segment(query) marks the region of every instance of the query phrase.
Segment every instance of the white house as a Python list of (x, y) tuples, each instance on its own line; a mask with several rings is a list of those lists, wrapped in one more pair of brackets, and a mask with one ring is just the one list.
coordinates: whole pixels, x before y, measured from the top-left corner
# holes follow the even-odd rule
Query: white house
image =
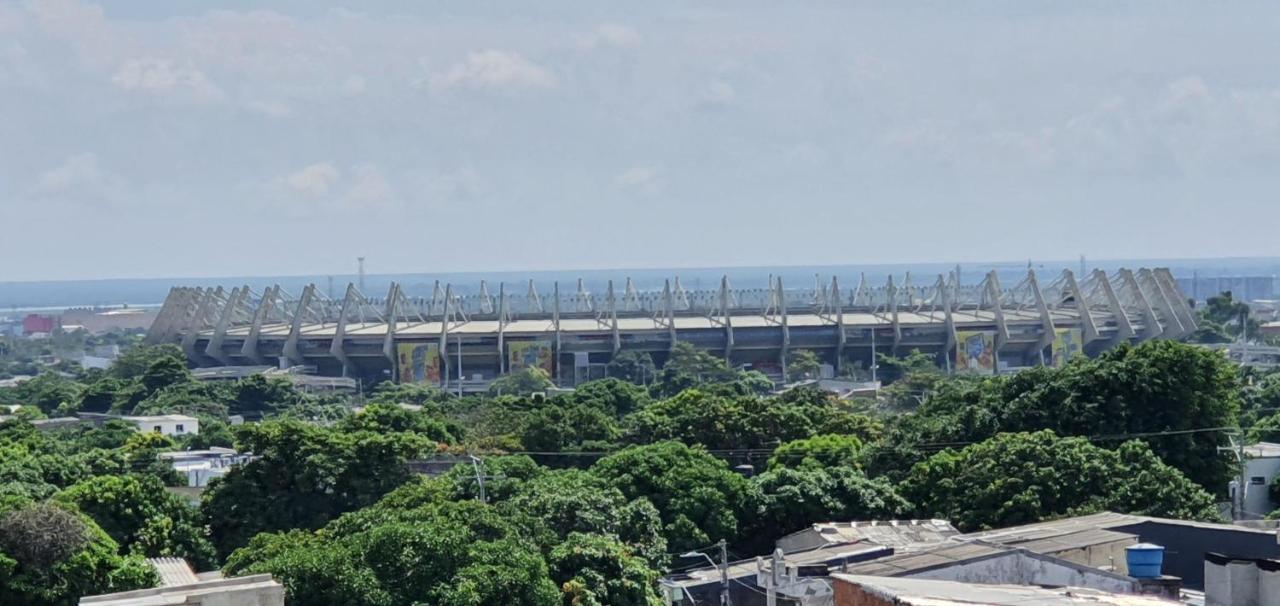
[(180, 451), (158, 453), (160, 458), (169, 462), (174, 470), (187, 477), (187, 486), (191, 488), (205, 488), (211, 479), (225, 475), (233, 466), (247, 462), (250, 457), (229, 448), (212, 447), (206, 450)]
[(199, 420), (192, 416), (173, 414), (168, 415), (140, 416), (125, 416), (120, 419), (135, 424), (140, 432), (156, 432), (168, 436), (175, 437), (190, 434), (199, 434)]

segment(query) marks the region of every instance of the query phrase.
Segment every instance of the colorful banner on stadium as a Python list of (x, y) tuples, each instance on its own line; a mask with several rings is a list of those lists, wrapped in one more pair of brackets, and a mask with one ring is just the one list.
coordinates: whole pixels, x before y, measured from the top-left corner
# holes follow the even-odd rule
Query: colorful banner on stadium
[(552, 345), (550, 341), (514, 341), (507, 344), (509, 358), (508, 371), (514, 372), (531, 367), (541, 368), (551, 376), (553, 369), (553, 358)]
[(993, 332), (959, 331), (957, 335), (956, 366), (956, 372), (962, 374), (994, 374), (996, 367), (995, 336)]
[(439, 384), (441, 379), (439, 343), (398, 343), (397, 348), (397, 354), (399, 373), (399, 383), (418, 383)]
[(1061, 368), (1065, 366), (1069, 360), (1083, 353), (1083, 338), (1081, 329), (1057, 329), (1052, 347), (1052, 367)]

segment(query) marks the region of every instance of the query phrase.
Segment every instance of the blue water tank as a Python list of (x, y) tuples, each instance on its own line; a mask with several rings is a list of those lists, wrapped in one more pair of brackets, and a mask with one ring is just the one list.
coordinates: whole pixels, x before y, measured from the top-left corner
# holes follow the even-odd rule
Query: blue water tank
[(1158, 578), (1162, 576), (1162, 570), (1164, 551), (1164, 546), (1147, 543), (1140, 543), (1126, 547), (1126, 558), (1129, 576), (1140, 579), (1147, 578)]

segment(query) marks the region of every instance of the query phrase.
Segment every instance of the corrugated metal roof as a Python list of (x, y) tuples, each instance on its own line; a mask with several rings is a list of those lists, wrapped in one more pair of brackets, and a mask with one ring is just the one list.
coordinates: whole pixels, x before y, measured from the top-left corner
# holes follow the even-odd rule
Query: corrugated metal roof
[(1178, 603), (1147, 596), (1125, 595), (1075, 587), (1052, 589), (1028, 586), (974, 584), (946, 581), (835, 574), (837, 582), (850, 583), (875, 596), (905, 606), (972, 606), (979, 604), (990, 606), (1026, 606), (1030, 604), (1041, 606), (1167, 606)]
[(188, 585), (198, 583), (199, 579), (184, 559), (172, 557), (165, 557), (161, 558), (148, 558), (146, 561), (155, 568), (160, 577), (162, 586), (168, 587)]

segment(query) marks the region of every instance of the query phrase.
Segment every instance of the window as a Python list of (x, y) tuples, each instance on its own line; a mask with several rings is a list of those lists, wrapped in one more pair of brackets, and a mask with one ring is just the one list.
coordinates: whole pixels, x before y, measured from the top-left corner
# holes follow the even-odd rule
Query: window
[(1265, 485), (1266, 483), (1265, 477), (1261, 476), (1254, 476), (1250, 478), (1250, 485)]
[(175, 428), (175, 432), (178, 433), (182, 433), (184, 432), (184, 428), (183, 424), (176, 424)]
[(157, 433), (161, 432), (162, 430), (161, 426), (158, 425), (153, 427), (153, 431)]

